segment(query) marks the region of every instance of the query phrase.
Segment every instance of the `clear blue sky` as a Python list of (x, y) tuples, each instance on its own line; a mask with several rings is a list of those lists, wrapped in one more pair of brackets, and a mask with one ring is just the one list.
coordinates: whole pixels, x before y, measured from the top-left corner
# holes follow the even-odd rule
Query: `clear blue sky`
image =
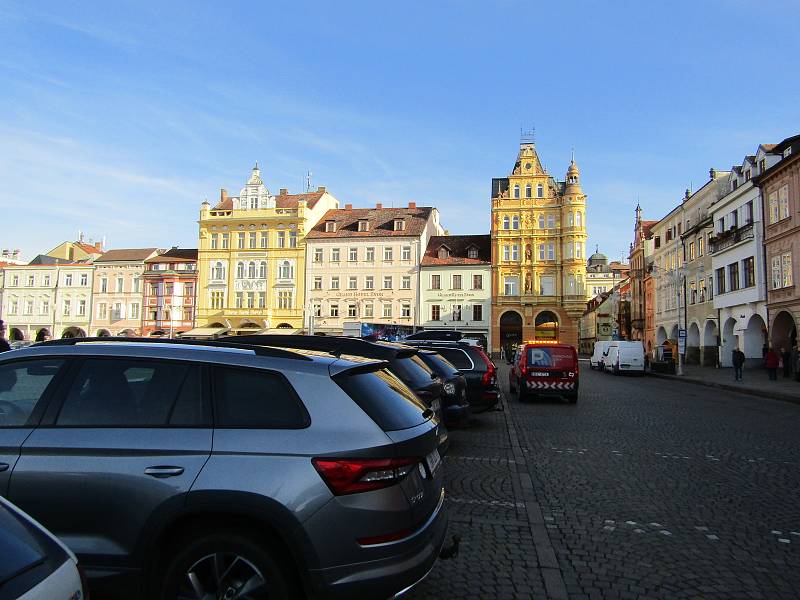
[(678, 202), (687, 186), (702, 186), (710, 168), (727, 169), (763, 142), (776, 142), (800, 131), (800, 80), (796, 48), (800, 3), (795, 1), (505, 2), (92, 2), (6, 1), (0, 8), (0, 247), (21, 248), (28, 259), (83, 231), (97, 240), (106, 235), (110, 247), (196, 245), (197, 214), (204, 196), (213, 201), (222, 186), (237, 194), (257, 159), (268, 188), (301, 191), (306, 170), (313, 171), (313, 185), (325, 185), (343, 202), (362, 206), (409, 202), (437, 206), (450, 233), (488, 232), (490, 179), (509, 174), (518, 148), (520, 127), (535, 125), (538, 152), (550, 172), (563, 179), (574, 146), (589, 204), (589, 239), (613, 258), (627, 252), (637, 196), (648, 218), (659, 218)]

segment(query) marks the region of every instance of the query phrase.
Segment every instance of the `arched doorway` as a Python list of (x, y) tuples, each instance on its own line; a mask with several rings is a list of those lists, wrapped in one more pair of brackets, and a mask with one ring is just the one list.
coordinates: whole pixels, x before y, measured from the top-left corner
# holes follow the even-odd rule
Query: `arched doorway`
[(729, 317), (724, 323), (722, 329), (722, 337), (720, 349), (720, 365), (723, 367), (732, 367), (732, 352), (734, 349), (739, 347), (738, 336), (734, 335), (734, 330), (736, 322), (735, 318)]
[(702, 353), (702, 364), (706, 366), (716, 366), (718, 361), (718, 328), (715, 320), (707, 320), (704, 327), (703, 334)]
[(101, 329), (97, 331), (96, 336), (99, 337), (111, 337), (111, 335), (109, 331), (105, 329)]
[(687, 334), (686, 351), (686, 364), (700, 364), (700, 331), (699, 326), (696, 322), (692, 322), (689, 327)]
[(9, 341), (25, 341), (24, 333), (20, 329), (16, 328), (11, 328), (9, 332)]
[(251, 321), (246, 321), (241, 323), (239, 329), (242, 330), (249, 330), (245, 333), (251, 334), (262, 329), (260, 325)]
[[(277, 329), (294, 329), (294, 327), (290, 324), (286, 323), (282, 323), (277, 326)], [(255, 325), (256, 328), (258, 328), (258, 325)]]
[(770, 346), (777, 352), (782, 347), (787, 348), (792, 348), (796, 344), (797, 332), (795, 322), (791, 314), (786, 311), (782, 311), (778, 313), (773, 321), (771, 340)]
[(557, 315), (551, 311), (544, 310), (536, 315), (534, 337), (538, 340), (544, 339), (547, 340), (558, 340), (559, 328), (559, 324)]
[(36, 333), (35, 341), (38, 342), (45, 341), (51, 339), (51, 334), (48, 328), (42, 328)]
[(500, 318), (500, 343), (506, 357), (510, 359), (511, 353), (511, 348), (522, 341), (522, 330), (523, 322), (522, 317), (517, 311), (509, 310), (502, 314)]
[(679, 328), (677, 324), (673, 326), (672, 327), (670, 331), (669, 339), (673, 341), (673, 342), (677, 342), (679, 333)]
[(766, 342), (766, 335), (767, 329), (763, 319), (758, 313), (751, 316), (743, 335), (743, 351), (747, 359), (761, 359), (763, 348)]
[(656, 335), (656, 346), (662, 346), (667, 339), (667, 334), (666, 330), (663, 326), (658, 328)]

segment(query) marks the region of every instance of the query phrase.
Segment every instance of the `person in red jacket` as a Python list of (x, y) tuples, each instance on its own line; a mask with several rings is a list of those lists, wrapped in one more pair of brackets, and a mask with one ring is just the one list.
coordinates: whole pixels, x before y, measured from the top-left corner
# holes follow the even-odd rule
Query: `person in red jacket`
[(776, 352), (771, 348), (767, 352), (764, 359), (764, 363), (767, 370), (770, 380), (777, 380), (777, 370), (779, 366), (780, 362), (780, 358)]

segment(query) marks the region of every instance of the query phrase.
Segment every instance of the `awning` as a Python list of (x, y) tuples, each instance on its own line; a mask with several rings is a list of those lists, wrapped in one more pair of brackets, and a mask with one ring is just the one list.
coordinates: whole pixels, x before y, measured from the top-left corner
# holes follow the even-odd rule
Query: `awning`
[(228, 331), (228, 327), (215, 327), (211, 328), (197, 328), (178, 334), (182, 338), (214, 339), (224, 334)]

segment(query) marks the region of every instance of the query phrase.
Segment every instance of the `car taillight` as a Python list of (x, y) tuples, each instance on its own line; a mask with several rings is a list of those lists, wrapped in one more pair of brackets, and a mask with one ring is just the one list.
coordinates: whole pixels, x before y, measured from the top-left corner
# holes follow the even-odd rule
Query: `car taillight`
[(496, 385), (496, 370), (495, 366), (486, 354), (482, 350), (478, 349), (477, 351), (487, 368), (487, 371), (483, 374), (481, 382), (483, 386), (491, 386)]
[(358, 538), (357, 543), (363, 546), (374, 545), (397, 541), (409, 536), (413, 533), (411, 529), (407, 529), (396, 532), (382, 535)]
[(344, 495), (376, 490), (392, 486), (399, 482), (413, 470), (421, 460), (417, 458), (357, 459), (313, 458), (312, 463), (324, 481), (335, 495)]

